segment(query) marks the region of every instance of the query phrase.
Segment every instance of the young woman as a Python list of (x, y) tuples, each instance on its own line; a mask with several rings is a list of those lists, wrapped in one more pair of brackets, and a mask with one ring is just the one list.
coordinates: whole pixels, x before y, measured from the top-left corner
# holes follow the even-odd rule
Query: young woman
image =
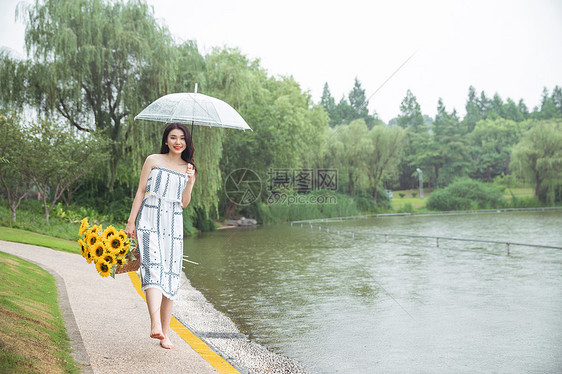
[(153, 154), (147, 157), (142, 169), (138, 188), (125, 231), (128, 236), (137, 238), (140, 257), (140, 268), (142, 287), (146, 294), (146, 299), (151, 321), (151, 337), (160, 340), (160, 346), (171, 350), (174, 346), (168, 336), (173, 304), (180, 285), (183, 250), (183, 228), (182, 211), (190, 202), (192, 189), (197, 176), (193, 160), (194, 151), (191, 136), (185, 125), (173, 123), (166, 127), (163, 135), (160, 154)]

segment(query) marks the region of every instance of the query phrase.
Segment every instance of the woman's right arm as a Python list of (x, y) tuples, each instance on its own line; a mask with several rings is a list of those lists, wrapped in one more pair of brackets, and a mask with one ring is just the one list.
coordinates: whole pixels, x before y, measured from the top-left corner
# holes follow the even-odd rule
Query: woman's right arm
[(154, 156), (156, 155), (151, 155), (146, 158), (142, 169), (138, 187), (132, 206), (129, 218), (126, 227), (124, 231), (128, 237), (136, 238), (135, 222), (138, 214), (142, 205), (144, 198), (149, 175), (155, 163)]

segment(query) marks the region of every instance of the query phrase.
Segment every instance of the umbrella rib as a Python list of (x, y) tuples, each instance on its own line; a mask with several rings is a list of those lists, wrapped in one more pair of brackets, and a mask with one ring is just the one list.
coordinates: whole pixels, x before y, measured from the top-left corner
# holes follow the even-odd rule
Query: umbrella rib
[[(207, 115), (209, 119), (211, 119), (211, 115), (207, 109), (196, 100), (196, 94), (194, 94), (194, 101)], [(218, 121), (222, 126), (219, 127), (225, 127), (223, 123), (219, 112), (217, 110)], [(212, 123), (212, 119), (209, 123), (210, 124)], [(202, 120), (201, 122), (203, 122)]]
[[(182, 98), (178, 103), (174, 109), (174, 110), (170, 116), (168, 122), (170, 122), (174, 121), (174, 117), (181, 106), (182, 102), (184, 102), (188, 100), (186, 98)], [(211, 115), (207, 109), (199, 102), (196, 99), (196, 94), (193, 94), (193, 101), (201, 110), (205, 112), (209, 119), (211, 119)], [(202, 119), (195, 119), (195, 114), (194, 116), (195, 111), (193, 111), (191, 116), (192, 118), (192, 125), (194, 122), (203, 123), (207, 123), (212, 124), (213, 122), (212, 120), (206, 121)], [(220, 116), (217, 112), (217, 116), (218, 114), (220, 120)]]
[(183, 97), (176, 105), (176, 106), (173, 111), (168, 120), (169, 123), (173, 121), (173, 118), (180, 107), (182, 102), (186, 101), (185, 100)]

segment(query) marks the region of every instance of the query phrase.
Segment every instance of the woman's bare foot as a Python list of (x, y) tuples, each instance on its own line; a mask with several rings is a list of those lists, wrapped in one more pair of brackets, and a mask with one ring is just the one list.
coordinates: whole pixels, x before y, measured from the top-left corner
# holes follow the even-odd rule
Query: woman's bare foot
[(163, 333), (161, 331), (157, 331), (153, 330), (150, 334), (150, 337), (156, 339), (161, 339), (159, 340), (165, 339), (165, 337)]
[(172, 349), (175, 347), (174, 345), (168, 337), (164, 337), (164, 338), (160, 340), (160, 344), (163, 348), (168, 349)]

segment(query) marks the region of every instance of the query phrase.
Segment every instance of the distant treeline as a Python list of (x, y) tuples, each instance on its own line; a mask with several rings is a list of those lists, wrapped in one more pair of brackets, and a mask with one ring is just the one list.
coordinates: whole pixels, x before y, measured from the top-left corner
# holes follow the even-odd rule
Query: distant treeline
[[(272, 76), (255, 60), (250, 60), (237, 49), (216, 48), (206, 55), (200, 54), (195, 41), (176, 42), (167, 28), (156, 21), (152, 9), (142, 1), (64, 1), (49, 0), (29, 5), (20, 12), (26, 24), (26, 43), (30, 58), (22, 60), (0, 51), (0, 176), (2, 180), (2, 196), (15, 211), (22, 198), (31, 192), (44, 200), (46, 219), (57, 201), (94, 207), (119, 219), (127, 217), (144, 157), (158, 151), (163, 124), (132, 120), (149, 103), (168, 93), (192, 91), (197, 82), (200, 92), (226, 101), (239, 111), (254, 131), (248, 132), (194, 126), (193, 133), (199, 177), (187, 215), (188, 224), (205, 229), (213, 217), (256, 214), (258, 204), (267, 204), (271, 194), (317, 192), (321, 187), (358, 199), (380, 200), (385, 189), (405, 189), (417, 186), (417, 168), (422, 169), (426, 186), (442, 187), (463, 176), (488, 182), (498, 177), (527, 181), (536, 186), (537, 195), (554, 201), (561, 186), (562, 114), (562, 93), (557, 85), (551, 93), (544, 89), (541, 106), (530, 112), (522, 101), (503, 100), (496, 94), (492, 99), (470, 87), (464, 119), (448, 111), (440, 99), (436, 118), (424, 117), (415, 97), (409, 90), (400, 106), (401, 114), (387, 125), (368, 112), (365, 92), (357, 79), (349, 95), (336, 104), (326, 83), (320, 104), (315, 103), (293, 78)], [(260, 179), (263, 187), (255, 203), (242, 206), (228, 197), (224, 183), (231, 172), (242, 168), (251, 169)], [(337, 173), (335, 183), (323, 184), (311, 177), (327, 170)], [(273, 177), (284, 171), (287, 175), (283, 184)]]

